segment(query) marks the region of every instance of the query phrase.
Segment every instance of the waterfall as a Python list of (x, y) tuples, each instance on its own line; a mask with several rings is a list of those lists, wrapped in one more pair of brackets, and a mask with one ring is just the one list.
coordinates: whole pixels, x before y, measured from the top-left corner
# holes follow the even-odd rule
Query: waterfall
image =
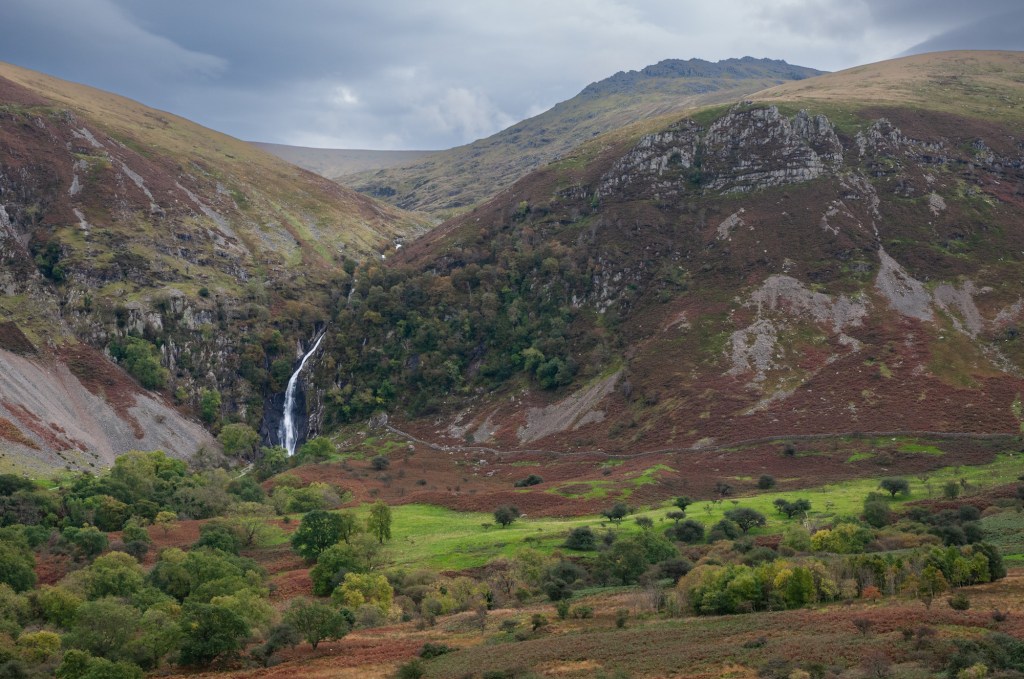
[(308, 359), (317, 349), (326, 333), (326, 330), (316, 341), (313, 346), (302, 358), (297, 368), (289, 379), (286, 390), (279, 438), (289, 456), (294, 455), (297, 442), (297, 435), (294, 412), (295, 402), (295, 396), (298, 386), (298, 379)]

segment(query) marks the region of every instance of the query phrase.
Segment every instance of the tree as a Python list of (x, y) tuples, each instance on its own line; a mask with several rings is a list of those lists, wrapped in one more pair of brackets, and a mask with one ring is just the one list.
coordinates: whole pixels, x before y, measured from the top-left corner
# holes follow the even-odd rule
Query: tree
[(174, 512), (166, 511), (161, 511), (156, 515), (154, 523), (159, 526), (160, 526), (164, 533), (165, 537), (169, 534), (171, 526), (177, 520), (177, 516)]
[(933, 565), (928, 565), (923, 569), (918, 581), (917, 596), (925, 605), (929, 610), (935, 596), (940, 594), (948, 589), (948, 584), (942, 572)]
[(885, 478), (880, 482), (879, 487), (888, 492), (893, 498), (898, 494), (908, 495), (910, 490), (909, 483), (906, 479), (893, 477), (891, 478)]
[(299, 463), (321, 462), (329, 459), (337, 451), (335, 446), (327, 437), (317, 437), (308, 441), (301, 446), (296, 456)]
[(351, 626), (350, 622), (343, 612), (323, 603), (302, 598), (298, 598), (292, 601), (283, 618), (285, 623), (293, 628), (315, 649), (321, 640), (336, 640), (341, 638), (349, 632)]
[(289, 468), (289, 460), (287, 452), (283, 447), (279, 446), (261, 448), (260, 457), (255, 466), (255, 473), (258, 480), (263, 481), (284, 471)]
[(265, 666), (269, 666), (272, 656), (279, 650), (297, 645), (302, 639), (298, 631), (289, 624), (280, 624), (274, 626), (269, 632), (264, 643), (252, 651), (252, 655)]
[(504, 528), (513, 523), (520, 515), (519, 509), (511, 505), (503, 505), (494, 510), (493, 514), (496, 523), (497, 523)]
[(378, 499), (371, 507), (367, 522), (367, 531), (377, 538), (378, 542), (382, 544), (386, 541), (391, 539), (391, 535), (392, 513), (390, 507), (382, 501)]
[(673, 501), (673, 503), (680, 511), (685, 512), (686, 508), (692, 504), (693, 502), (691, 498), (687, 496), (677, 496)]
[(77, 558), (91, 559), (104, 551), (108, 546), (108, 538), (102, 531), (92, 526), (86, 526), (82, 528), (69, 527), (62, 530), (62, 538), (74, 547)]
[(188, 601), (183, 608), (181, 628), (185, 634), (180, 653), (179, 663), (184, 666), (202, 666), (207, 665), (218, 659), (230, 658), (237, 655), (250, 631), (248, 626), (239, 615), (225, 607), (212, 604), (195, 603)]
[(200, 415), (203, 421), (208, 424), (212, 424), (220, 419), (221, 399), (221, 394), (215, 389), (207, 389), (203, 388), (200, 393)]
[(70, 649), (65, 653), (62, 661), (55, 671), (55, 678), (60, 679), (143, 679), (143, 670), (137, 666), (124, 661), (112, 662), (104, 658), (96, 658), (84, 651), (76, 649)]
[(86, 602), (79, 607), (73, 624), (67, 637), (68, 646), (83, 649), (96, 656), (110, 656), (120, 651), (135, 633), (141, 616), (137, 609), (122, 603), (112, 597)]
[(85, 588), (88, 598), (97, 599), (108, 596), (127, 597), (139, 591), (143, 585), (144, 575), (142, 569), (134, 558), (126, 553), (114, 551), (99, 557), (86, 569)]
[(245, 423), (232, 423), (224, 426), (217, 437), (227, 455), (234, 457), (249, 455), (253, 453), (260, 438), (258, 433)]
[(880, 495), (876, 493), (869, 493), (864, 502), (863, 511), (864, 520), (870, 525), (875, 528), (881, 528), (892, 523), (893, 518), (893, 514), (888, 502)]
[(618, 523), (630, 513), (630, 508), (625, 504), (620, 502), (613, 505), (613, 506), (603, 511), (601, 514), (614, 523)]
[(394, 592), (386, 577), (379, 573), (356, 573), (350, 572), (345, 575), (342, 584), (332, 593), (332, 598), (347, 607), (354, 610), (366, 605), (370, 605), (379, 609), (385, 615), (389, 612), (393, 601)]
[(133, 337), (128, 337), (122, 345), (111, 345), (111, 354), (125, 366), (126, 370), (136, 378), (144, 388), (151, 390), (164, 388), (169, 372), (161, 366), (159, 350), (151, 343), (141, 338)]
[(784, 514), (789, 518), (808, 512), (811, 507), (810, 501), (806, 499), (799, 499), (793, 502), (780, 498), (772, 502), (780, 513)]
[(339, 515), (322, 510), (314, 510), (306, 514), (291, 539), (291, 544), (294, 550), (308, 560), (314, 560), (327, 548), (339, 542), (343, 531), (343, 521)]
[(14, 591), (19, 592), (31, 589), (36, 584), (36, 576), (34, 571), (35, 561), (33, 553), (25, 551), (8, 542), (0, 542), (0, 582), (9, 585)]
[(751, 508), (745, 507), (738, 507), (726, 511), (724, 516), (739, 526), (743, 533), (747, 533), (753, 526), (766, 526), (766, 517), (759, 512)]
[(319, 596), (329, 596), (348, 572), (366, 572), (370, 570), (374, 556), (379, 548), (378, 544), (371, 539), (367, 539), (361, 544), (338, 543), (324, 550), (318, 557), (316, 566), (311, 569), (310, 574), (313, 585), (313, 593)]

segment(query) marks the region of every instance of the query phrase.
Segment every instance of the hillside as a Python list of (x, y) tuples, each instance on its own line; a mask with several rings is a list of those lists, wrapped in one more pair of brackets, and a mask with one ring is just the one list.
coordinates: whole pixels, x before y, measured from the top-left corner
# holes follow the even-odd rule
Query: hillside
[[(629, 452), (727, 447), (732, 442), (836, 433), (915, 431), (1005, 433), (1021, 432), (1024, 354), (1019, 328), (1024, 316), (1024, 143), (1020, 131), (1024, 55), (971, 53), (913, 57), (784, 86), (738, 105), (709, 108), (683, 118), (652, 120), (599, 138), (420, 239), (385, 266), (374, 264), (354, 275), (360, 281), (328, 339), (336, 363), (319, 377), (326, 389), (324, 423), (356, 420), (383, 402), (420, 438), (450, 445), (474, 444), (504, 450)], [(858, 99), (865, 76), (893, 98)], [(930, 91), (959, 70), (953, 97), (936, 97)], [(886, 85), (870, 75), (887, 72)]]
[(327, 178), (333, 178), (355, 173), (383, 169), (410, 164), (433, 152), (430, 151), (404, 151), (312, 148), (261, 142), (249, 142), (255, 146), (288, 162)]
[[(223, 412), (234, 412), (258, 426), (267, 400), (279, 389), (280, 374), (271, 379), (272, 360), (283, 360), (276, 372), (289, 373), (296, 342), (313, 334), (315, 323), (329, 317), (329, 282), (345, 276), (343, 261), (394, 249), (394, 243), (422, 231), (421, 221), (283, 162), (248, 144), (117, 96), (8, 65), (0, 65), (0, 249), (2, 253), (0, 316), (5, 377), (28, 387), (20, 390), (5, 382), (2, 407), (3, 445), (16, 458), (52, 456), (67, 450), (92, 453), (108, 464), (115, 454), (138, 446), (161, 447), (158, 431), (190, 431), (179, 441), (167, 437), (164, 447), (182, 456), (213, 439), (175, 413), (197, 407), (203, 390), (221, 393)], [(244, 341), (257, 330), (273, 340), (250, 350), (247, 377), (240, 377)], [(116, 355), (150, 389), (163, 389), (163, 397), (148, 393), (101, 354)], [(221, 415), (219, 409), (206, 417), (215, 428)]]
[(437, 152), (412, 163), (390, 169), (364, 172), (338, 178), (342, 183), (406, 209), (424, 211), (442, 215), (470, 207), (512, 184), (526, 173), (549, 162), (598, 135), (642, 119), (704, 105), (732, 101), (780, 82), (817, 76), (822, 72), (773, 60), (746, 57), (713, 63), (698, 59), (664, 61), (638, 71), (622, 72), (586, 87), (580, 94), (546, 111), (487, 138), (449, 150)]

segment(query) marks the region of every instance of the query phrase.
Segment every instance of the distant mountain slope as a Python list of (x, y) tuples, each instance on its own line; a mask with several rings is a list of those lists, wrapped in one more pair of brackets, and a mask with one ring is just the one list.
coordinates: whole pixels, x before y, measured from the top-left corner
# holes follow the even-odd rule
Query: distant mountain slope
[(339, 178), (344, 184), (407, 209), (440, 213), (469, 207), (501, 190), (526, 173), (566, 153), (577, 145), (609, 130), (643, 119), (692, 107), (730, 101), (781, 82), (818, 75), (822, 72), (774, 60), (746, 58), (709, 62), (701, 60), (666, 60), (638, 71), (622, 72), (585, 88), (580, 94), (537, 116), (521, 122), (490, 137), (457, 148), (434, 153), (414, 163), (391, 169), (366, 172)]
[(323, 416), (341, 421), (359, 414), (368, 393), (391, 405), (400, 428), (441, 444), (478, 444), (500, 449), (637, 451), (724, 445), (743, 440), (840, 432), (932, 431), (1020, 434), (1024, 425), (1024, 53), (951, 53), (901, 59), (781, 86), (750, 102), (707, 108), (683, 116), (648, 120), (604, 135), (525, 177), (481, 206), (434, 229), (388, 262), (354, 274), (380, 282), (357, 286), (325, 342), (335, 361), (318, 379), (328, 393)]
[(333, 178), (359, 172), (390, 168), (414, 163), (434, 151), (407, 151), (312, 148), (261, 142), (249, 142), (255, 146), (288, 162), (327, 178)]
[[(59, 403), (43, 408), (40, 394), (83, 393), (61, 376), (69, 373), (107, 401), (142, 445), (152, 443), (158, 417), (169, 422), (167, 408), (142, 407), (156, 397), (139, 392), (136, 411), (129, 388), (115, 379), (106, 387), (92, 380), (108, 359), (78, 343), (119, 356), (126, 366), (139, 357), (124, 355), (134, 335), (168, 373), (150, 370), (149, 386), (162, 387), (184, 408), (197, 407), (203, 390), (221, 392), (224, 412), (238, 411), (258, 426), (265, 401), (280, 389), (281, 374), (289, 372), (297, 341), (314, 333), (316, 323), (330, 317), (332, 282), (344, 277), (343, 260), (394, 250), (394, 242), (421, 232), (424, 224), (407, 214), (286, 163), (245, 143), (121, 97), (0, 63), (0, 285), (1, 349), (31, 348), (25, 360), (4, 363), (23, 366), (25, 375), (38, 368), (54, 378), (53, 388), (40, 386), (36, 377), (36, 392), (4, 388), (0, 410), (9, 443), (18, 428), (44, 456), (69, 440), (60, 433), (85, 425), (56, 418), (32, 423), (29, 413), (59, 413)], [(135, 442), (112, 435), (72, 437), (105, 461)], [(171, 453), (188, 454), (197, 436), (188, 436)], [(244, 348), (269, 333), (273, 349)], [(134, 372), (138, 375), (154, 365), (145, 357)], [(149, 420), (131, 425), (132, 411)]]

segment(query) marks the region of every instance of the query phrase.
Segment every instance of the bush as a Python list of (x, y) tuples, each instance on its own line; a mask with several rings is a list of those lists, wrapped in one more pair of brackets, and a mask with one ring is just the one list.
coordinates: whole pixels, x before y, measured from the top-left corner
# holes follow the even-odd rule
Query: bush
[(625, 627), (629, 616), (629, 610), (623, 608), (616, 611), (615, 622), (617, 628), (621, 629)]
[(591, 528), (587, 526), (572, 528), (564, 545), (568, 549), (579, 551), (591, 551), (597, 548), (597, 539)]
[(760, 476), (757, 485), (759, 489), (765, 490), (773, 488), (776, 484), (776, 480), (773, 476), (765, 474)]
[(377, 471), (384, 471), (390, 466), (390, 462), (388, 458), (382, 455), (378, 455), (372, 458), (371, 463), (372, 468)]
[(455, 649), (444, 644), (438, 644), (427, 642), (422, 648), (420, 652), (420, 657), (424, 659), (431, 659), (454, 651)]
[(397, 675), (398, 679), (419, 679), (425, 675), (426, 669), (424, 662), (420, 659), (416, 658), (402, 665), (398, 668)]
[(577, 619), (586, 619), (593, 618), (594, 610), (592, 606), (580, 604), (573, 607), (570, 611), (570, 617)]
[(948, 606), (954, 610), (961, 611), (968, 610), (971, 606), (970, 601), (966, 593), (961, 591), (955, 593), (948, 599)]
[(514, 487), (520, 488), (523, 487), (527, 487), (537, 485), (543, 483), (543, 478), (535, 474), (531, 474), (528, 476), (514, 482)]
[(668, 538), (689, 544), (693, 544), (701, 542), (704, 538), (705, 532), (704, 524), (694, 520), (688, 519), (667, 529), (665, 533)]
[(715, 524), (708, 535), (708, 542), (716, 542), (722, 540), (732, 540), (738, 538), (741, 532), (739, 526), (728, 518), (724, 518)]

